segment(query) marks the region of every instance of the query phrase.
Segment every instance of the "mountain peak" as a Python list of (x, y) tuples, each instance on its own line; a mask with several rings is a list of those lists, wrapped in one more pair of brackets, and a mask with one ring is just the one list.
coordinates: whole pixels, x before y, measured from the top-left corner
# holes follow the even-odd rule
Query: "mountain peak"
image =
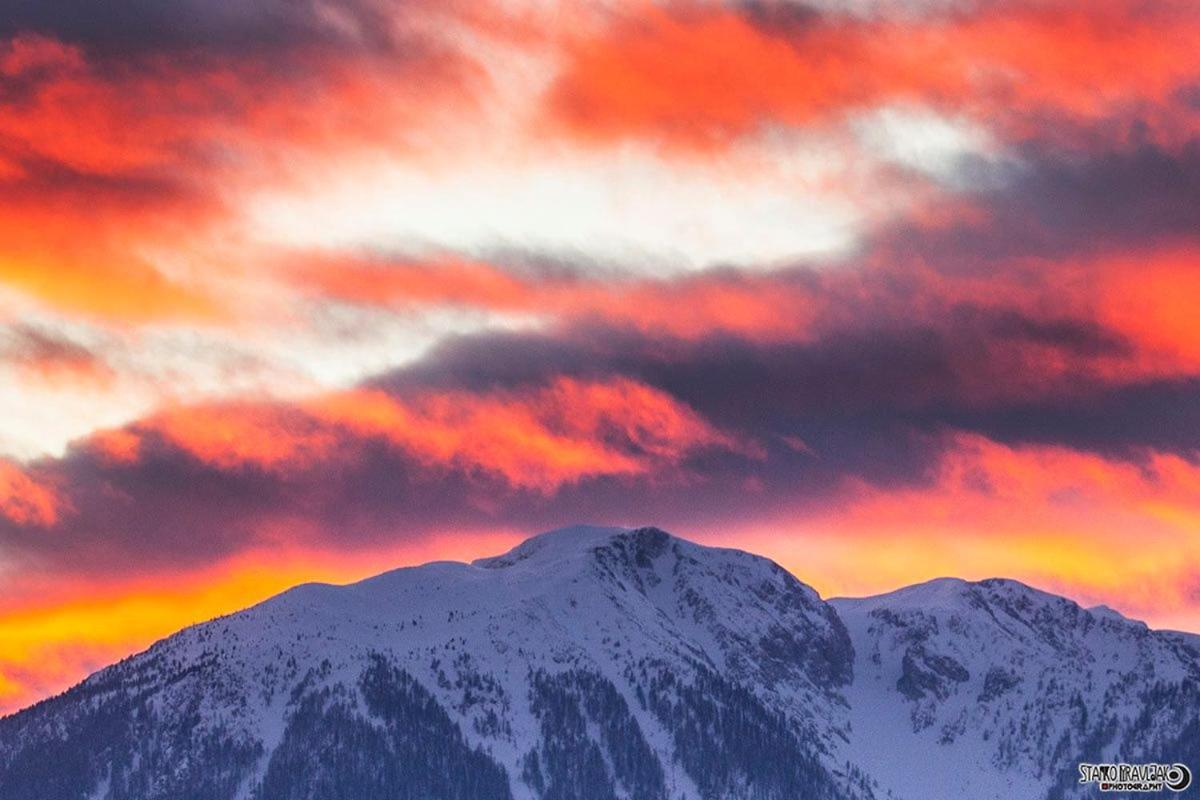
[(674, 538), (657, 528), (645, 527), (635, 529), (614, 526), (576, 525), (549, 531), (530, 537), (507, 552), (497, 556), (481, 558), (471, 562), (473, 566), (494, 569), (507, 568), (534, 558), (538, 563), (565, 560), (584, 556), (620, 537), (654, 536), (669, 539)]
[(1073, 601), (1028, 585), (1014, 579), (993, 577), (975, 581), (954, 577), (940, 577), (877, 595), (853, 598), (835, 598), (830, 601), (840, 607), (861, 609), (866, 612), (883, 607), (894, 612), (908, 610), (926, 613), (952, 612), (957, 613), (973, 609), (980, 610), (998, 605), (1012, 612), (1020, 611), (1031, 612), (1038, 609), (1057, 608), (1064, 610), (1083, 611)]

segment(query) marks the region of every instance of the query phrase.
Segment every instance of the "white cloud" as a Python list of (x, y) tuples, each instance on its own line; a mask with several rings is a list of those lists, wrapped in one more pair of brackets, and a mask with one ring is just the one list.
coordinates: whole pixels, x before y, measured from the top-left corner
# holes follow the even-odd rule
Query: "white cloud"
[(971, 122), (940, 115), (930, 110), (907, 106), (886, 106), (861, 114), (851, 124), (862, 147), (880, 161), (893, 163), (925, 175), (951, 187), (957, 187), (962, 179), (962, 167), (969, 158), (996, 161), (1002, 158), (998, 145), (986, 130)]
[(836, 152), (794, 138), (765, 152), (760, 144), (710, 159), (659, 156), (647, 148), (623, 147), (593, 151), (499, 148), (489, 153), (463, 153), (455, 164), (430, 167), (394, 161), (359, 164), (326, 176), (304, 192), (257, 195), (246, 206), (253, 232), (271, 242), (300, 247), (366, 247), (413, 252), (444, 250), (472, 252), (520, 248), (563, 254), (577, 253), (637, 269), (696, 269), (724, 263), (760, 265), (800, 258), (816, 258), (844, 253), (855, 244), (865, 215), (852, 197), (829, 190), (830, 177), (843, 167)]

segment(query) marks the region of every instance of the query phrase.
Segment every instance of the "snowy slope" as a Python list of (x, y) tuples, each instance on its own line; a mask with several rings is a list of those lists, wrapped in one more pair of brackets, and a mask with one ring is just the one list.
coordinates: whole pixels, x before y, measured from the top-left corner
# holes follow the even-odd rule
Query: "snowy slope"
[(1153, 632), (1110, 611), (1090, 611), (1012, 582), (937, 581), (875, 598), (826, 602), (774, 563), (742, 552), (700, 547), (651, 528), (631, 530), (578, 527), (536, 536), (505, 555), (468, 564), (444, 562), (398, 570), (350, 586), (304, 585), (240, 613), (188, 629), (94, 676), (66, 694), (0, 722), (0, 798), (36, 798), (250, 798), (564, 798), (978, 798), (1049, 797), (1070, 789), (1079, 759), (1193, 746), (1199, 664), (1197, 637)]
[[(830, 600), (850, 631), (856, 654), (854, 685), (847, 689), (854, 734), (846, 756), (865, 764), (880, 786), (900, 797), (1045, 797), (1048, 791), (1074, 792), (1074, 763), (1166, 758), (1173, 742), (1154, 742), (1152, 737), (1179, 735), (1200, 712), (1196, 685), (1200, 678), (1200, 637), (1153, 631), (1108, 609), (1085, 610), (1071, 601), (1007, 580), (995, 579), (974, 583), (944, 578), (874, 598)], [(1184, 703), (1174, 710), (1147, 695), (1157, 686), (1185, 686)], [(1138, 719), (1147, 711), (1164, 718), (1145, 724)]]

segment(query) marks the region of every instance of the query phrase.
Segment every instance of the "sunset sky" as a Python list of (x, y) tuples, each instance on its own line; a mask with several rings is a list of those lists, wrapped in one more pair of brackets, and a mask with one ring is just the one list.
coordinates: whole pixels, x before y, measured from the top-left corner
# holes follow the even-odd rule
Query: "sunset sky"
[(941, 575), (1008, 576), (1165, 627), (1200, 631), (1200, 9), (1195, 0), (749, 0), (729, 3), (418, 0), (122, 0), (112, 3), (8, 2), (0, 23), (0, 713), (31, 703), (187, 624), (238, 609), (303, 580), (349, 581), (407, 563), (494, 554), (532, 533), (572, 523), (655, 524), (691, 539), (768, 554), (825, 595), (874, 593)]

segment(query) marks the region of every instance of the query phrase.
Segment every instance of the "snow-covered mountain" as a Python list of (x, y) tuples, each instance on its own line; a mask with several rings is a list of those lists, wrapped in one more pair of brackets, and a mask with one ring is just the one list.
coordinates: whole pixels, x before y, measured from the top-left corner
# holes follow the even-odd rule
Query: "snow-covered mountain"
[(1152, 630), (1107, 608), (1084, 609), (1073, 602), (1009, 580), (995, 579), (972, 583), (946, 577), (873, 598), (830, 600), (850, 632), (856, 656), (854, 683), (845, 690), (853, 732), (847, 754), (896, 798), (1032, 798), (1095, 797), (1097, 788), (1078, 786), (1077, 762), (1181, 762), (1200, 769), (1200, 636)]
[(0, 721), (0, 799), (221, 800), (358, 800), (420, 798), (561, 800), (782, 798), (878, 799), (1082, 797), (1077, 761), (1178, 761), (1200, 765), (1200, 637), (1152, 630), (1103, 608), (1090, 610), (1013, 582), (939, 580), (870, 599), (825, 601), (773, 562), (738, 551), (700, 547), (653, 528), (632, 530), (577, 527), (534, 537), (505, 555), (468, 564), (443, 562), (394, 571), (351, 586), (303, 585), (238, 614), (186, 629), (65, 693)]

